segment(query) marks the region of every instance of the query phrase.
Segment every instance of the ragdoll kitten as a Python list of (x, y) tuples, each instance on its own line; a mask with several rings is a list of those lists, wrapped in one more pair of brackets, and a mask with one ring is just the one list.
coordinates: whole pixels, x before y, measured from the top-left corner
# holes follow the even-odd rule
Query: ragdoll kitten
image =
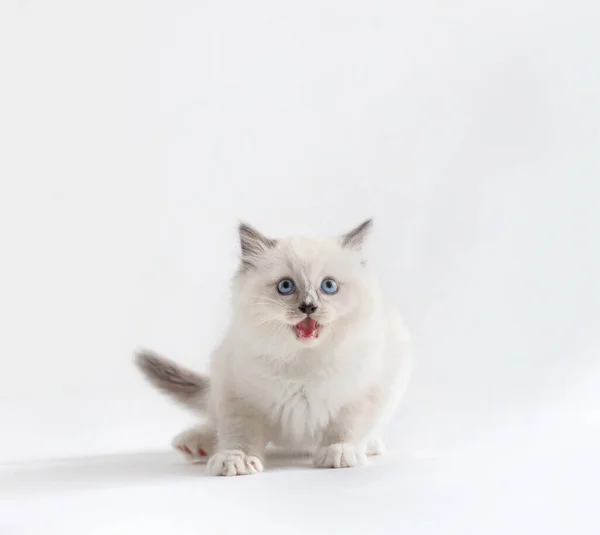
[(206, 423), (176, 436), (172, 444), (192, 460), (208, 456), (208, 472), (213, 475), (241, 475), (262, 472), (265, 447), (268, 443), (313, 453), (314, 466), (328, 468), (352, 467), (364, 464), (367, 456), (384, 453), (380, 433), (396, 407), (406, 387), (410, 369), (410, 358), (407, 350), (408, 334), (397, 311), (385, 302), (382, 293), (363, 256), (362, 245), (373, 223), (369, 220), (341, 237), (322, 239), (299, 237), (269, 239), (245, 223), (240, 225), (241, 265), (233, 280), (233, 318), (223, 341), (213, 355), (210, 377), (191, 372), (153, 353), (143, 351), (137, 354), (137, 365), (155, 386), (204, 416)]

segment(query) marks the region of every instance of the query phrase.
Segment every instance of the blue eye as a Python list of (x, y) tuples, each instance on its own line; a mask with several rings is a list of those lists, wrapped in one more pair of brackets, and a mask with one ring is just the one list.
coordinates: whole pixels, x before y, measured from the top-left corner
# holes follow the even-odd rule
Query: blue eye
[(337, 293), (338, 291), (338, 286), (337, 282), (333, 279), (329, 278), (327, 278), (322, 281), (321, 286), (321, 290), (326, 294), (332, 295)]
[(277, 289), (280, 295), (288, 295), (292, 294), (295, 290), (295, 283), (289, 277), (284, 279), (280, 280), (277, 286)]

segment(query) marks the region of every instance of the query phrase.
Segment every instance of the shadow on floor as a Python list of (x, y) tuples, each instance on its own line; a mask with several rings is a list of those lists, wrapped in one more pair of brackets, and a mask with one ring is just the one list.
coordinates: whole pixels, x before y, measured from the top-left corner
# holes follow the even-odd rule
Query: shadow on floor
[[(0, 465), (0, 495), (6, 495), (45, 493), (49, 491), (70, 491), (105, 487), (128, 486), (193, 478), (205, 477), (205, 463), (190, 464), (181, 459), (175, 451), (152, 451), (146, 452), (115, 454), (90, 457), (67, 458), (54, 461), (6, 464)], [(268, 451), (266, 462), (269, 470), (280, 470), (288, 468), (310, 467), (310, 458), (305, 454), (276, 451)]]

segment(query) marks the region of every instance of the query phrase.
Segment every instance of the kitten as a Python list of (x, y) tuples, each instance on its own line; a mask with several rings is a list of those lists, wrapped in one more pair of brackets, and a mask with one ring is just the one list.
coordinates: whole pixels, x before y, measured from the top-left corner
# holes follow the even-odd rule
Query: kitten
[(213, 355), (210, 378), (187, 370), (151, 352), (143, 351), (136, 355), (136, 364), (157, 388), (206, 417), (205, 423), (175, 436), (173, 444), (192, 460), (209, 457), (207, 469), (211, 475), (241, 475), (262, 472), (265, 447), (268, 443), (312, 452), (314, 466), (328, 468), (352, 467), (364, 464), (367, 456), (384, 453), (380, 433), (396, 407), (407, 385), (410, 369), (407, 332), (397, 311), (385, 302), (381, 291), (364, 258), (363, 245), (373, 222), (368, 220), (341, 237), (324, 239), (297, 237), (269, 239), (247, 224), (240, 224), (241, 264), (233, 280), (233, 318), (223, 341)]

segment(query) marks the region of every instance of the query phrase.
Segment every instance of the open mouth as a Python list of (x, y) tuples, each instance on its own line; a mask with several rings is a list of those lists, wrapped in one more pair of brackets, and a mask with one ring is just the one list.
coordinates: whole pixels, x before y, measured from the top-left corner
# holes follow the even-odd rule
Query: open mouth
[(320, 326), (318, 322), (311, 318), (307, 317), (295, 325), (296, 335), (298, 339), (304, 340), (315, 339), (319, 337)]

